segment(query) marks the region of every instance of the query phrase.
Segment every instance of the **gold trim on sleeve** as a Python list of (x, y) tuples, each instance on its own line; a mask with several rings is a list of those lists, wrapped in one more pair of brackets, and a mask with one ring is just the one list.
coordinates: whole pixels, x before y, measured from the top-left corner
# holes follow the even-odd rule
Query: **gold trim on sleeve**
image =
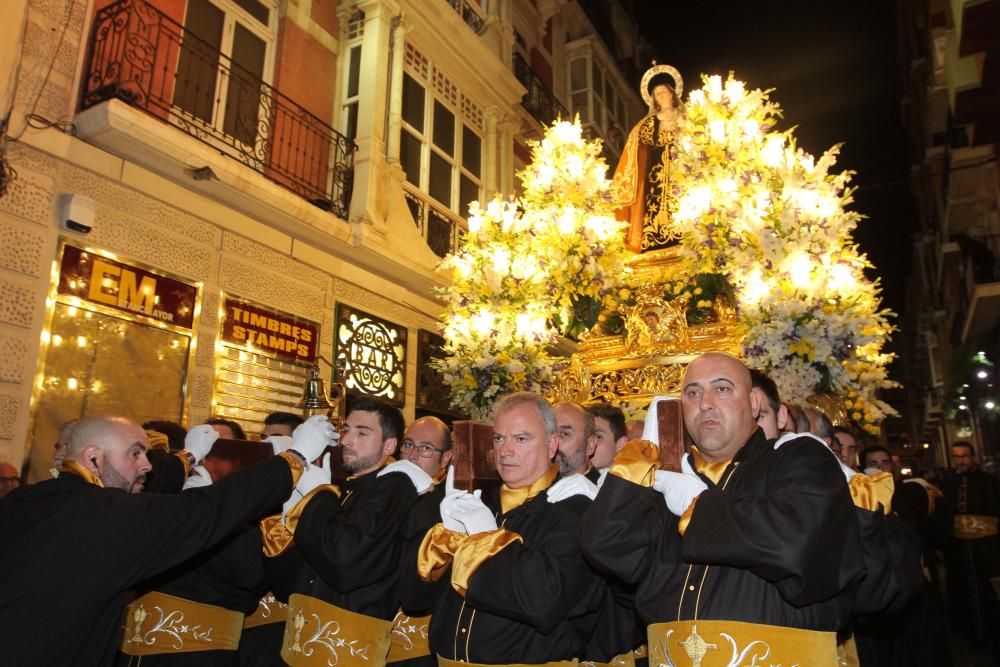
[(516, 533), (502, 528), (495, 531), (491, 531), (468, 536), (460, 545), (454, 554), (454, 561), (452, 571), (452, 587), (464, 598), (472, 576), (485, 561), (491, 558), (510, 545), (518, 542), (523, 543), (523, 538)]
[(451, 564), (455, 553), (464, 540), (468, 538), (467, 534), (454, 532), (445, 528), (443, 524), (439, 523), (432, 527), (425, 536), (419, 548), (417, 556), (417, 570), (421, 579), (425, 581), (437, 581), (443, 576), (447, 568)]
[(888, 514), (892, 511), (892, 498), (894, 491), (894, 482), (892, 474), (888, 472), (880, 472), (870, 477), (861, 473), (853, 475), (848, 482), (850, 493), (855, 506), (870, 511), (877, 511), (881, 504), (883, 513)]
[(652, 487), (654, 480), (654, 475), (659, 466), (659, 454), (657, 446), (653, 443), (645, 440), (634, 440), (625, 444), (623, 448), (616, 456), (609, 473), (626, 480), (645, 487)]

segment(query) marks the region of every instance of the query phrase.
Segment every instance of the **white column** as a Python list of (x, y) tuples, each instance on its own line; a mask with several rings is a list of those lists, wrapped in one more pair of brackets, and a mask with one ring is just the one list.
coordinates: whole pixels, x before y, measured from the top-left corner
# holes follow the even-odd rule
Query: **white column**
[(402, 106), (403, 79), (407, 22), (400, 16), (391, 27), (391, 40), (392, 44), (391, 55), (390, 86), (388, 103), (389, 113), (388, 135), (386, 139), (386, 151), (387, 161), (391, 164), (398, 164), (400, 157), (400, 135), (402, 123), (401, 111)]

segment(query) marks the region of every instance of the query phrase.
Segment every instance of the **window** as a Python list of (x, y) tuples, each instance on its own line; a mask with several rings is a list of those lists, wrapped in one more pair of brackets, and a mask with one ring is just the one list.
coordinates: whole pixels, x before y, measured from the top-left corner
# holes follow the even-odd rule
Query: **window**
[(276, 14), (274, 1), (252, 0), (189, 0), (184, 27), (189, 37), (182, 44), (178, 57), (176, 82), (173, 99), (174, 105), (201, 122), (222, 129), (224, 133), (251, 147), (256, 142), (261, 112), (261, 82), (270, 79), (274, 33), (272, 25)]
[(361, 53), (361, 43), (364, 33), (364, 24), (365, 16), (362, 11), (358, 10), (349, 17), (347, 33), (348, 37), (346, 68), (344, 74), (346, 85), (344, 91), (343, 118), (343, 132), (349, 141), (354, 141), (357, 135), (358, 108), (360, 83)]
[[(426, 80), (404, 71), (400, 149), (400, 159), (407, 181), (432, 197), (450, 210), (463, 216), (467, 215), (469, 202), (481, 199), (482, 138), (476, 130), (474, 120), (467, 117), (455, 102), (461, 97), (453, 87), (440, 84), (449, 94), (438, 97), (426, 84)], [(435, 82), (444, 81), (443, 75), (435, 71)]]
[(629, 127), (625, 109), (625, 99), (617, 88), (607, 68), (597, 59), (592, 51), (585, 50), (569, 58), (569, 81), (571, 110), (573, 114), (579, 114), (582, 123), (592, 125), (591, 129), (604, 140), (605, 158), (611, 166), (616, 163)]

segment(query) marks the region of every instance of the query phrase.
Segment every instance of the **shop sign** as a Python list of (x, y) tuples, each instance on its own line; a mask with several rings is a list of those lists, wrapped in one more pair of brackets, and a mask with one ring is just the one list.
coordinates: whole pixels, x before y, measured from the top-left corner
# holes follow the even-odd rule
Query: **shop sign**
[(403, 405), (405, 394), (405, 363), (407, 332), (406, 328), (339, 303), (337, 311), (335, 379), (345, 383), (347, 389), (371, 396), (380, 397), (398, 405)]
[(224, 317), (221, 340), (239, 346), (251, 346), (259, 351), (295, 361), (314, 362), (317, 354), (318, 325), (310, 321), (228, 297), (224, 301)]
[(144, 316), (159, 322), (187, 329), (192, 329), (198, 288), (194, 286), (67, 244), (63, 248), (57, 294), (75, 297), (80, 300), (134, 315)]

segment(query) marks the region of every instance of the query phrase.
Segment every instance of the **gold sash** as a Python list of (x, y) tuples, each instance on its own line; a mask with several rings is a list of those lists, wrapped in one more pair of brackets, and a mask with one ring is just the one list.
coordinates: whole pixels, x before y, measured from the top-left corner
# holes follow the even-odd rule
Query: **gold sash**
[[(575, 659), (571, 660), (557, 661), (542, 663), (504, 663), (504, 667), (576, 667), (580, 664), (578, 660)], [(491, 667), (491, 665), (484, 663), (477, 663), (448, 659), (439, 655), (437, 659), (440, 667)]]
[(431, 616), (417, 617), (410, 617), (399, 610), (393, 622), (391, 640), (387, 661), (391, 663), (431, 655), (428, 640), (428, 630)]
[(956, 538), (970, 540), (998, 535), (998, 525), (1000, 522), (996, 516), (992, 516), (968, 514), (956, 514), (954, 518), (953, 533)]
[(127, 655), (136, 656), (216, 650), (237, 650), (242, 631), (244, 614), (216, 606), (191, 601), (159, 592), (153, 591), (136, 599), (126, 609), (125, 630), (120, 650)]
[(734, 621), (698, 620), (652, 624), (647, 629), (650, 665), (672, 665), (676, 667), (722, 667), (757, 664), (810, 667), (833, 666), (838, 664), (836, 633), (814, 631)]
[(292, 594), (289, 599), (281, 657), (290, 665), (308, 667), (333, 664), (339, 667), (357, 667), (384, 664), (389, 650), (392, 622), (355, 613), (306, 595)]
[(251, 615), (246, 617), (243, 624), (244, 629), (252, 628), (268, 624), (280, 622), (284, 623), (287, 618), (287, 605), (277, 600), (273, 594), (269, 593), (260, 599), (257, 609)]

